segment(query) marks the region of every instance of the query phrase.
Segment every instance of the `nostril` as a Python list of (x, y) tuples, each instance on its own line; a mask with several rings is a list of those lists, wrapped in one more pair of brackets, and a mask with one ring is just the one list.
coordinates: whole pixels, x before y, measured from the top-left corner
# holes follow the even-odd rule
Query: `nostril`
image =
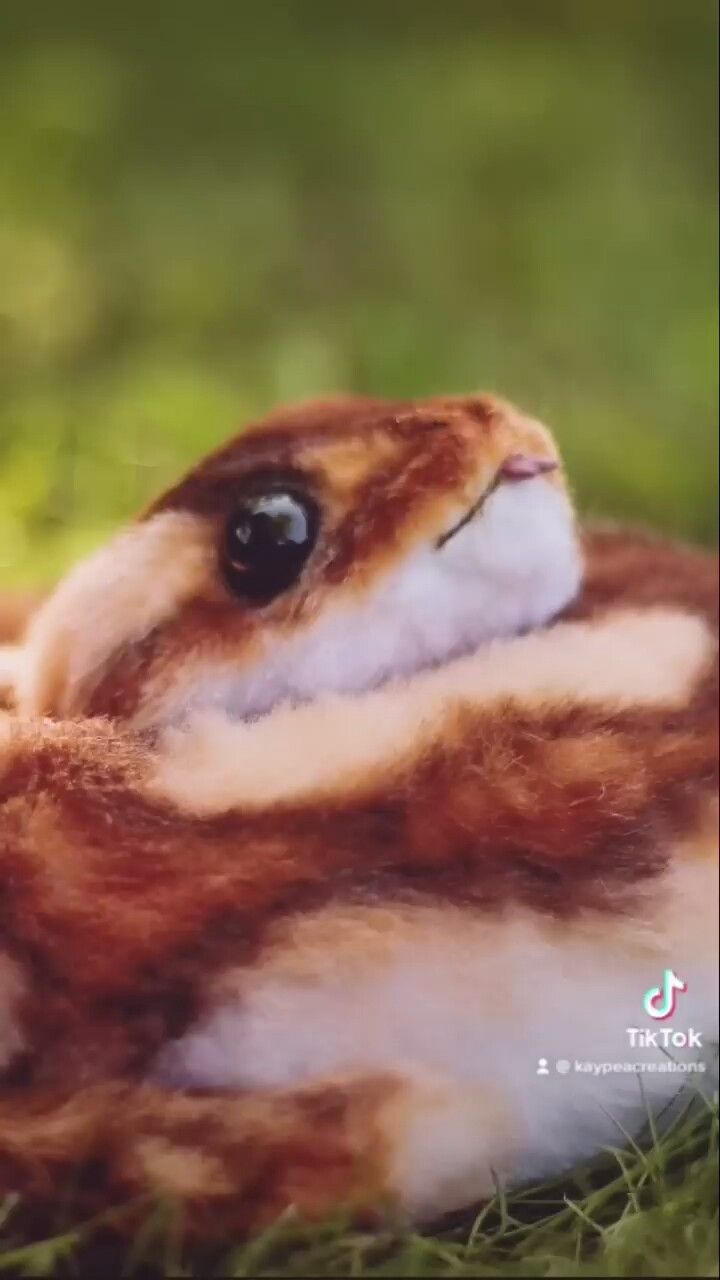
[(508, 457), (501, 466), (498, 473), (499, 478), (510, 480), (520, 480), (527, 479), (556, 470), (559, 465), (558, 460), (545, 457), (534, 456), (523, 454), (515, 454)]

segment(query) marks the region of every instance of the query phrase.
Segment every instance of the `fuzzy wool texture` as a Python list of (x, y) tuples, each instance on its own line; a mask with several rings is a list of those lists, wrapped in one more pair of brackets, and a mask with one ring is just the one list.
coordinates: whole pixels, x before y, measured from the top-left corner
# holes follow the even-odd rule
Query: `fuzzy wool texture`
[[(502, 401), (480, 397), (400, 404), (347, 400), (280, 413), (204, 461), (110, 548), (76, 570), (31, 622), (14, 699), (0, 736), (0, 876), (3, 882), (0, 987), (0, 1188), (46, 1210), (74, 1169), (94, 1168), (80, 1201), (87, 1213), (142, 1195), (183, 1198), (194, 1236), (262, 1229), (292, 1204), (311, 1220), (344, 1206), (360, 1221), (399, 1213), (422, 1222), (538, 1177), (554, 1176), (663, 1109), (678, 1089), (655, 1052), (644, 1096), (631, 1073), (537, 1080), (539, 1057), (618, 1057), (643, 993), (670, 964), (688, 981), (684, 1012), (704, 1043), (683, 1056), (699, 1077), (716, 1036), (717, 585), (712, 557), (619, 530), (578, 535), (561, 472), (500, 484), (505, 459), (526, 453), (557, 461), (550, 433)], [(274, 460), (314, 487), (325, 530), (299, 582), (264, 611), (230, 598), (217, 566), (218, 539), (239, 487)], [(463, 510), (474, 513), (453, 539), (441, 538)]]

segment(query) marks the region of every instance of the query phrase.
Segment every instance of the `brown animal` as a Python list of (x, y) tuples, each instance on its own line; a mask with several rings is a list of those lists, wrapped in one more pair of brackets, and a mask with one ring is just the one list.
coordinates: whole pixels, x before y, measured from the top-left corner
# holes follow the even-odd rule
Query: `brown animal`
[[(647, 1099), (662, 1107), (690, 1070), (701, 1083), (716, 1030), (716, 576), (710, 556), (623, 531), (577, 532), (553, 440), (543, 427), (489, 396), (402, 403), (345, 399), (279, 413), (211, 456), (109, 546), (78, 567), (34, 618), (12, 675), (17, 712), (0, 723), (0, 1188), (47, 1204), (71, 1176), (85, 1208), (149, 1193), (187, 1198), (194, 1231), (257, 1228), (291, 1203), (313, 1216), (343, 1203), (360, 1211), (401, 1210), (421, 1219), (487, 1195), (496, 1176), (513, 1183), (561, 1168), (642, 1122)], [(643, 1003), (669, 972), (683, 985), (676, 1024), (694, 1031), (689, 1045), (672, 1044), (673, 1071), (660, 1047), (631, 1048), (629, 1032), (656, 1028)], [(583, 1063), (642, 1062), (633, 1070), (584, 1071)], [(568, 1059), (571, 1074), (546, 1076), (541, 1060)]]

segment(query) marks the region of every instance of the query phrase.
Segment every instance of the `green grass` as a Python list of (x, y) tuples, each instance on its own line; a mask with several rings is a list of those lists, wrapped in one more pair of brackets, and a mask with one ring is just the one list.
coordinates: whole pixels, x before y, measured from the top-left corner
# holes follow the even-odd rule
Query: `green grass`
[(175, 6), (127, 1), (121, 11), (80, 0), (60, 7), (41, 0), (32, 6), (3, 6), (0, 23), (0, 584), (49, 580), (235, 426), (285, 400), (341, 389), (396, 395), (492, 388), (526, 405), (556, 428), (584, 511), (627, 516), (701, 541), (713, 540), (717, 525), (715, 494), (716, 412), (715, 4), (710, 0), (456, 0), (442, 7), (433, 0), (271, 0), (265, 5)]
[(687, 1105), (662, 1137), (622, 1146), (574, 1173), (573, 1178), (509, 1196), (498, 1195), (478, 1213), (430, 1235), (397, 1231), (359, 1232), (338, 1221), (311, 1227), (301, 1225), (289, 1214), (252, 1242), (200, 1251), (183, 1247), (182, 1214), (180, 1206), (162, 1206), (148, 1213), (146, 1226), (128, 1247), (114, 1242), (107, 1219), (53, 1234), (37, 1243), (19, 1243), (13, 1239), (13, 1206), (6, 1207), (5, 1244), (0, 1243), (0, 1274), (70, 1276), (80, 1274), (159, 1276), (335, 1276), (339, 1277), (424, 1276), (714, 1276), (717, 1271), (718, 1108), (696, 1101)]
[[(0, 24), (0, 585), (49, 582), (231, 429), (283, 400), (343, 389), (399, 396), (494, 387), (544, 417), (558, 433), (583, 512), (623, 516), (705, 543), (716, 536), (716, 7), (712, 0), (459, 0), (268, 0), (264, 5), (54, 4), (3, 6)], [(688, 1120), (643, 1158), (626, 1154), (624, 1169), (593, 1193), (579, 1179), (559, 1188), (490, 1208), (471, 1233), (467, 1224), (431, 1237), (369, 1237), (332, 1227), (306, 1234), (287, 1224), (225, 1260), (231, 1274), (713, 1275), (715, 1131), (708, 1119)], [(6, 1221), (0, 1269), (71, 1272), (79, 1232), (24, 1247), (18, 1209)], [(137, 1249), (137, 1266), (163, 1271), (162, 1244), (151, 1231)]]

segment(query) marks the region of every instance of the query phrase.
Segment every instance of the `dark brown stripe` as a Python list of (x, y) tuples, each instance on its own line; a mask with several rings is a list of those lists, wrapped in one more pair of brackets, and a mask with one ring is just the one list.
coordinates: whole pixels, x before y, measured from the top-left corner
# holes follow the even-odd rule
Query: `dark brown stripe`
[[(147, 800), (127, 779), (127, 766), (113, 767), (111, 738), (107, 760), (91, 765), (73, 756), (72, 740), (18, 759), (4, 780), (6, 811), (0, 920), (9, 951), (31, 962), (41, 981), (43, 1000), (35, 1015), (35, 1034), (47, 1044), (68, 1016), (77, 1029), (65, 1044), (97, 1043), (98, 1027), (124, 1025), (149, 1048), (191, 1017), (197, 983), (229, 963), (249, 963), (276, 917), (333, 899), (450, 900), (493, 912), (510, 901), (565, 918), (587, 907), (616, 913), (632, 907), (638, 885), (663, 871), (672, 839), (697, 829), (703, 804), (717, 787), (717, 740), (714, 713), (700, 697), (685, 713), (653, 712), (607, 716), (579, 708), (533, 716), (509, 708), (493, 715), (464, 712), (435, 751), (412, 767), (400, 768), (362, 801), (311, 805), (253, 815), (231, 814), (208, 821), (190, 820)], [(24, 822), (32, 819), (35, 844), (23, 835)], [(48, 842), (36, 815), (48, 814)], [(123, 1018), (107, 1017), (119, 999)], [(594, 767), (583, 775), (583, 749)], [(607, 763), (598, 777), (596, 751)], [(558, 742), (570, 748), (558, 761)]]

